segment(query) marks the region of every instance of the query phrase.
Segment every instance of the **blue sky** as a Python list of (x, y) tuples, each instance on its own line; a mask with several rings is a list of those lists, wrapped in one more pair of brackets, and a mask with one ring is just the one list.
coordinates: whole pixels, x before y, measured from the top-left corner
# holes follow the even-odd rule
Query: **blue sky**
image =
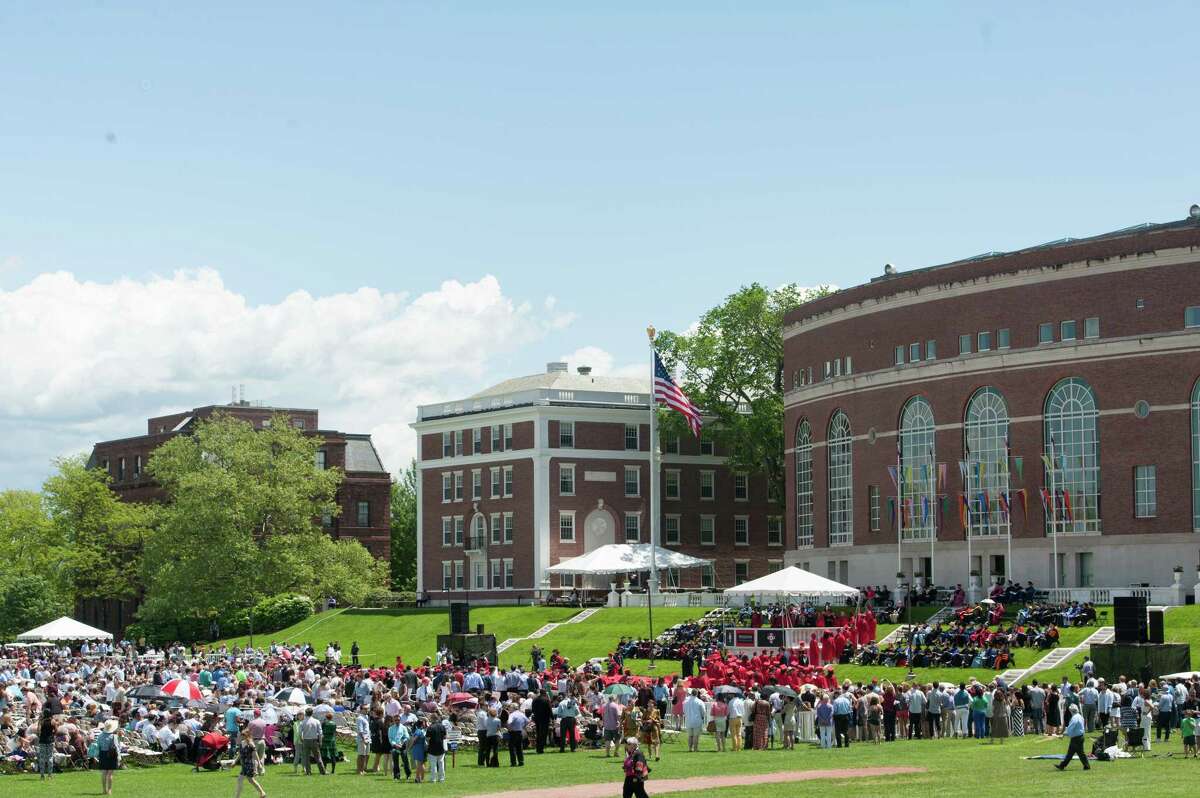
[[(91, 3), (6, 5), (0, 14), (0, 303), (27, 302), (38, 275), (61, 271), (74, 275), (75, 321), (97, 305), (91, 284), (135, 293), (154, 277), (211, 268), (233, 308), (271, 309), (300, 289), (317, 298), (353, 297), (360, 287), (398, 297), (379, 321), (392, 337), (390, 362), (431, 344), (425, 330), (396, 324), (402, 305), (428, 295), (440, 302), (447, 279), (478, 288), (522, 321), (464, 369), (444, 361), (445, 378), (428, 368), (393, 407), (375, 404), (344, 416), (346, 424), (403, 427), (415, 402), (462, 392), (586, 347), (601, 347), (619, 368), (643, 357), (645, 323), (679, 329), (746, 281), (854, 284), (879, 273), (889, 260), (901, 269), (1138, 223), (1181, 218), (1200, 195), (1194, 139), (1200, 117), (1195, 88), (1196, 4), (472, 3)], [(140, 413), (179, 402), (221, 401), (234, 374), (218, 368), (188, 381), (164, 372), (140, 385), (104, 389), (91, 409), (34, 401), (11, 402), (1, 426), (75, 424), (75, 436), (46, 446), (70, 451), (105, 428), (128, 434)], [(319, 374), (288, 382), (255, 373), (241, 376), (268, 398), (300, 392), (333, 406), (347, 390), (311, 389)], [(109, 311), (169, 348), (169, 340), (125, 294)], [(8, 373), (26, 399), (51, 385)], [(111, 335), (107, 317), (87, 320), (79, 334)], [(106, 375), (93, 365), (76, 390), (93, 391)], [(37, 480), (0, 464), (0, 484)], [(0, 330), (0, 344), (28, 341), (11, 322)], [(195, 284), (167, 283), (183, 303)], [(59, 287), (42, 285), (36, 296), (52, 304)], [(408, 451), (397, 437), (394, 460)]]

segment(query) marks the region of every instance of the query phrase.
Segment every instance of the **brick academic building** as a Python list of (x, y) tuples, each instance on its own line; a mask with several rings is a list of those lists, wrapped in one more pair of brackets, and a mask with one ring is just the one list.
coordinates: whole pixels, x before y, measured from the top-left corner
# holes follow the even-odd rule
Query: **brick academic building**
[[(418, 581), (434, 603), (467, 598), (473, 602), (509, 602), (570, 588), (608, 590), (609, 578), (550, 577), (546, 568), (609, 543), (649, 542), (649, 374), (645, 380), (593, 375), (586, 366), (569, 373), (565, 363), (550, 363), (545, 373), (508, 380), (463, 400), (420, 407), (414, 427), (419, 439), (418, 502)], [(663, 571), (662, 588), (724, 588), (782, 567), (787, 548), (781, 504), (769, 501), (765, 476), (732, 472), (714, 441), (689, 437), (662, 440), (661, 477), (661, 546), (715, 561), (709, 569), (678, 573)]]
[(319, 468), (338, 468), (345, 474), (335, 499), (342, 510), (339, 516), (322, 519), (322, 523), (332, 537), (355, 539), (379, 558), (390, 557), (390, 477), (367, 434), (353, 434), (320, 429), (318, 410), (261, 406), (241, 400), (227, 405), (210, 405), (147, 420), (147, 435), (96, 443), (88, 466), (103, 468), (110, 474), (112, 490), (124, 500), (150, 502), (159, 500), (163, 492), (144, 469), (156, 448), (177, 435), (187, 434), (197, 421), (210, 418), (217, 412), (246, 422), (257, 428), (266, 427), (277, 414), (285, 415), (292, 426), (322, 440), (316, 463)]
[(1142, 226), (1084, 239), (1072, 239), (900, 273), (888, 268), (882, 277), (800, 306), (785, 319), (787, 506), (788, 561), (852, 584), (892, 584), (897, 572), (922, 575), (940, 585), (966, 583), (970, 570), (987, 579), (1005, 576), (1049, 586), (1075, 587), (1171, 584), (1174, 566), (1186, 568), (1189, 586), (1200, 549), (1200, 338), (1200, 208), (1193, 208), (1187, 220)]

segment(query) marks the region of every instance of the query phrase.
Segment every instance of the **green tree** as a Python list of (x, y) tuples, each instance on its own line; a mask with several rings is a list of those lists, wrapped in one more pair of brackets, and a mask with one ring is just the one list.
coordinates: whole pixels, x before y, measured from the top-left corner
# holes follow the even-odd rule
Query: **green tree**
[[(783, 396), (784, 387), (782, 326), (785, 315), (800, 304), (830, 293), (829, 286), (807, 289), (790, 284), (771, 290), (756, 283), (742, 288), (703, 315), (694, 329), (681, 333), (663, 331), (656, 342), (667, 368), (675, 369), (685, 393), (716, 423), (710, 422), (709, 434), (725, 449), (733, 469), (766, 473), (773, 496), (783, 496), (784, 472)], [(669, 434), (690, 434), (678, 413), (659, 412), (665, 432)]]
[(41, 494), (33, 491), (10, 490), (0, 492), (0, 560), (9, 574), (30, 573), (45, 576), (60, 587), (68, 586), (67, 570), (63, 565), (63, 541), (47, 513)]
[(0, 639), (9, 639), (27, 630), (69, 613), (70, 603), (50, 580), (37, 574), (25, 573), (0, 577)]
[[(191, 435), (175, 437), (159, 448), (149, 462), (148, 471), (163, 488), (167, 498), (160, 510), (160, 532), (147, 545), (143, 569), (148, 594), (139, 616), (148, 621), (209, 619), (236, 608), (251, 606), (266, 596), (289, 590), (318, 596), (309, 589), (328, 578), (316, 572), (321, 568), (340, 572), (346, 567), (361, 567), (360, 559), (320, 560), (330, 552), (318, 524), (320, 517), (339, 513), (335, 497), (343, 475), (337, 469), (318, 469), (314, 463), (320, 440), (291, 427), (286, 416), (278, 416), (264, 429), (219, 413), (198, 425)], [(369, 582), (374, 578), (370, 572), (358, 575)]]
[(69, 571), (69, 581), (75, 598), (133, 598), (139, 594), (141, 586), (139, 567), (144, 546), (153, 533), (154, 507), (120, 500), (109, 487), (109, 475), (101, 469), (88, 469), (85, 458), (78, 456), (56, 460), (57, 472), (44, 483), (44, 498), (51, 525), (51, 540), (61, 546), (62, 562)]
[(417, 489), (416, 482), (417, 466), (415, 458), (392, 484), (390, 505), (391, 553), (390, 574), (392, 589), (396, 591), (414, 591), (416, 586), (417, 546)]

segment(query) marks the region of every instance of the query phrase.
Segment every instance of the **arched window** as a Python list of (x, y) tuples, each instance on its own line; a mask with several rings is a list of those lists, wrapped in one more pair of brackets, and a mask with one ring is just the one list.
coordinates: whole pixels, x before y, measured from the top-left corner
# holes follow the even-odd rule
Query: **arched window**
[(803, 420), (797, 428), (795, 442), (796, 536), (796, 547), (812, 547), (814, 542), (813, 525), (813, 486), (811, 429), (808, 420)]
[(932, 538), (937, 508), (936, 483), (935, 429), (932, 408), (923, 396), (914, 396), (907, 401), (901, 413), (900, 434), (901, 474), (903, 507), (903, 541), (928, 540)]
[(1200, 379), (1198, 379), (1193, 389), (1191, 400), (1192, 463), (1193, 489), (1193, 531), (1200, 531)]
[(487, 523), (485, 518), (482, 513), (477, 513), (472, 519), (470, 536), (471, 538), (466, 548), (469, 550), (478, 550), (484, 548), (487, 540)]
[(835, 413), (830, 421), (826, 448), (828, 472), (828, 519), (829, 545), (851, 545), (853, 541), (852, 441), (849, 418), (840, 410)]
[(1009, 492), (1009, 411), (1004, 397), (995, 388), (985, 387), (975, 392), (969, 401), (966, 410), (964, 428), (964, 460), (967, 465), (967, 493), (969, 501), (969, 524), (972, 537), (1006, 536), (1011, 532), (1010, 518), (1001, 511), (1001, 495), (1008, 497), (1010, 514), (1015, 505)]
[[(1044, 411), (1044, 453), (1053, 465), (1046, 477), (1046, 487), (1053, 486), (1055, 511), (1046, 520), (1047, 533), (1077, 534), (1101, 531), (1100, 504), (1100, 472), (1097, 425), (1098, 410), (1094, 394), (1088, 383), (1080, 378), (1067, 378), (1056, 384), (1047, 395)], [(1051, 518), (1057, 523), (1052, 528)]]

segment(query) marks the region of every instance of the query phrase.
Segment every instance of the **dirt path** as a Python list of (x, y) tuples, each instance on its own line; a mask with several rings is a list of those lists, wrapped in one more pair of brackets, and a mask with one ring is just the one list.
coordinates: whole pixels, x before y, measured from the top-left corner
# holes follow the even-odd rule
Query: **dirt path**
[[(818, 770), (790, 771), (761, 774), (749, 774), (652, 780), (647, 782), (648, 792), (656, 795), (664, 793), (689, 791), (756, 784), (807, 781), (821, 779), (845, 779), (921, 773), (925, 772), (925, 768), (900, 766)], [(551, 788), (476, 794), (467, 798), (611, 798), (620, 792), (620, 781), (612, 782), (574, 785)]]

